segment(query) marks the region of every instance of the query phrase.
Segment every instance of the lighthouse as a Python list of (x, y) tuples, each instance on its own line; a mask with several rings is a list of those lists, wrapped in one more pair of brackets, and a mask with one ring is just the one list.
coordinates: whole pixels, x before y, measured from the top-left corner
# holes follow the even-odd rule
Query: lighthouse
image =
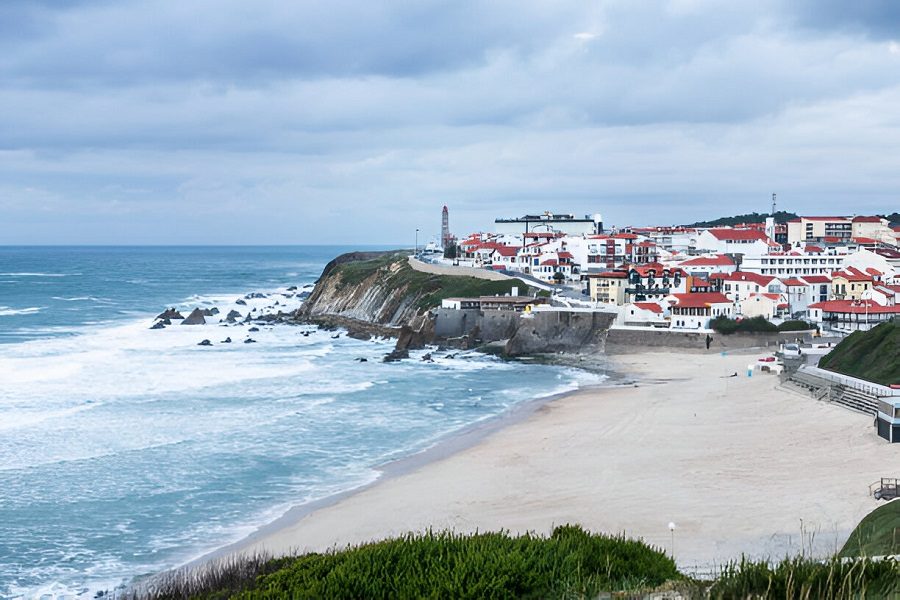
[(448, 248), (451, 242), (451, 237), (449, 227), (449, 216), (448, 207), (444, 204), (442, 211), (441, 240), (441, 245), (442, 249)]

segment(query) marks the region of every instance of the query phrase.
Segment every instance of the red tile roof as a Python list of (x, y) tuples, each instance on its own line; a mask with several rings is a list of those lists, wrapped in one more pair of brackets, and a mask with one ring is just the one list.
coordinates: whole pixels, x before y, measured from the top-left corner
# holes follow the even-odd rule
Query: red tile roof
[(802, 281), (796, 278), (786, 278), (781, 280), (784, 285), (792, 287), (797, 286), (804, 286), (807, 284)]
[(751, 272), (736, 271), (736, 272), (725, 276), (721, 278), (726, 281), (745, 282), (752, 282), (762, 286), (767, 286), (772, 280), (777, 279), (773, 276), (768, 276)]
[(733, 304), (728, 298), (722, 294), (717, 292), (707, 292), (703, 293), (673, 294), (677, 302), (677, 307), (682, 308), (702, 308), (707, 307), (712, 304)]
[(854, 237), (850, 240), (859, 244), (875, 244), (879, 241), (872, 238), (866, 237)]
[(735, 263), (731, 258), (725, 255), (716, 255), (712, 256), (702, 256), (691, 259), (681, 263), (681, 267), (688, 266), (733, 266)]
[(518, 255), (519, 248), (510, 246), (500, 246), (495, 248), (494, 247), (494, 251), (504, 257), (510, 257)]
[(870, 301), (844, 300), (830, 300), (809, 305), (809, 308), (821, 309), (825, 312), (845, 313), (854, 314), (877, 313), (889, 313), (900, 314), (900, 306), (883, 306)]
[(881, 223), (881, 218), (876, 216), (857, 216), (852, 219), (852, 223)]
[(801, 218), (808, 221), (849, 221), (848, 217), (838, 216), (826, 217), (828, 216), (817, 216), (813, 217), (807, 216)]
[(643, 310), (647, 310), (658, 314), (662, 314), (662, 309), (658, 304), (650, 302), (634, 302), (634, 306), (635, 306)]
[(627, 273), (620, 271), (607, 271), (609, 272), (604, 272), (597, 274), (590, 274), (589, 277), (606, 278), (627, 278)]
[(729, 241), (733, 240), (742, 241), (746, 240), (753, 241), (759, 241), (770, 242), (769, 238), (762, 231), (747, 229), (733, 229), (725, 228), (723, 229), (709, 229), (709, 233), (719, 240)]
[(831, 283), (831, 279), (829, 277), (822, 275), (812, 275), (808, 276), (802, 276), (802, 280), (808, 283), (812, 284), (816, 284)]
[(823, 249), (818, 246), (812, 245), (807, 245), (804, 250), (808, 253), (822, 253)]

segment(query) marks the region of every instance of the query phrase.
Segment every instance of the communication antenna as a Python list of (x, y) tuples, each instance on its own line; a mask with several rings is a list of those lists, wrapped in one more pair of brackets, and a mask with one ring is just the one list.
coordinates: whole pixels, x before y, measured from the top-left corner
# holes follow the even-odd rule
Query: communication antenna
[(772, 193), (772, 207), (771, 212), (772, 216), (775, 216), (776, 208), (776, 193)]

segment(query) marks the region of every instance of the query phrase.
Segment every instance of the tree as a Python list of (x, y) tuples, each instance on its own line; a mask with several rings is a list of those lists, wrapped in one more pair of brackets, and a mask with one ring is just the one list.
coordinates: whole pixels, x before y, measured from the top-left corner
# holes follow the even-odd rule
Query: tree
[(566, 279), (565, 275), (562, 272), (558, 271), (553, 275), (554, 282), (555, 281), (558, 285), (563, 283)]
[(444, 258), (451, 259), (456, 259), (458, 252), (458, 247), (455, 242), (451, 242), (444, 250)]

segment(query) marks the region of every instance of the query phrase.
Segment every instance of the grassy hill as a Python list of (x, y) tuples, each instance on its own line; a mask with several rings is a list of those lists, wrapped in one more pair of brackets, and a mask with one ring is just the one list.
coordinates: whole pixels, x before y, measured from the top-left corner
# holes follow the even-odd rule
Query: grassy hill
[(820, 360), (819, 366), (839, 373), (887, 385), (900, 382), (900, 322), (886, 322), (867, 332), (855, 332), (843, 340), (828, 354)]
[[(772, 215), (753, 212), (748, 214), (738, 215), (731, 217), (724, 217), (713, 220), (696, 222), (686, 226), (693, 227), (710, 227), (731, 226), (744, 223), (763, 223), (767, 217)], [(777, 211), (774, 215), (776, 223), (785, 223), (790, 220), (797, 218), (797, 214), (784, 211)]]
[(867, 556), (883, 556), (900, 554), (900, 500), (895, 500), (878, 507), (864, 518), (852, 533), (838, 555), (844, 558)]

